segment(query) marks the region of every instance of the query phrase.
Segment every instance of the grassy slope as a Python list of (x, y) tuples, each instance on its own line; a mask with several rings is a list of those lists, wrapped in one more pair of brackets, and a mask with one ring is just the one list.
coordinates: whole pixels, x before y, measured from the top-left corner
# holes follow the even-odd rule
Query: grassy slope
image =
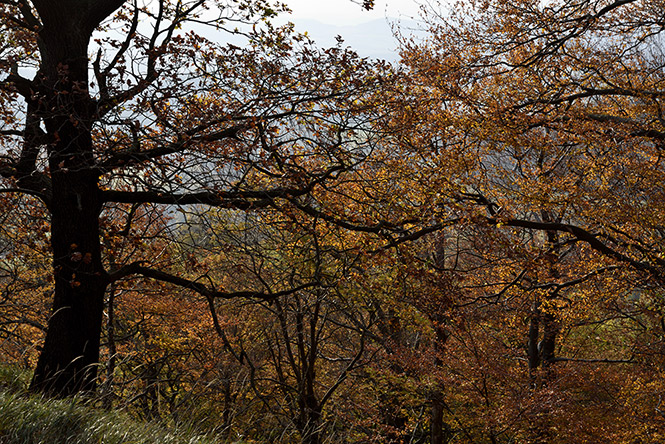
[(214, 441), (205, 437), (193, 436), (185, 431), (166, 430), (165, 426), (155, 423), (146, 423), (133, 420), (127, 415), (117, 411), (105, 411), (88, 406), (85, 402), (76, 399), (52, 400), (33, 395), (28, 395), (24, 390), (25, 376), (4, 368), (0, 368), (0, 444), (152, 444), (210, 444)]

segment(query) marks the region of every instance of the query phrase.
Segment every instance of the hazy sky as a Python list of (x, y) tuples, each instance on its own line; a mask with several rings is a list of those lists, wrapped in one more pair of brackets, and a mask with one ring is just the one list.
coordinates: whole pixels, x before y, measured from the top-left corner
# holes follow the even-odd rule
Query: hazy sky
[(349, 46), (357, 51), (360, 55), (394, 61), (397, 59), (397, 41), (393, 35), (392, 25), (397, 22), (405, 24), (418, 22), (420, 4), (428, 4), (435, 3), (439, 0), (375, 0), (375, 6), (373, 10), (365, 11), (359, 3), (363, 0), (356, 0), (358, 4), (351, 0), (280, 0), (289, 5), (293, 12), (289, 15), (283, 15), (276, 22), (291, 21), (296, 24), (296, 31), (305, 32), (320, 46), (332, 46), (336, 44), (336, 36), (341, 36), (344, 40), (344, 46)]
[(403, 18), (417, 16), (419, 8), (417, 2), (422, 3), (422, 0), (376, 0), (374, 9), (366, 12), (359, 4), (355, 4), (350, 0), (281, 0), (289, 5), (293, 12), (290, 19), (312, 19), (326, 23), (340, 26), (357, 24), (384, 17)]

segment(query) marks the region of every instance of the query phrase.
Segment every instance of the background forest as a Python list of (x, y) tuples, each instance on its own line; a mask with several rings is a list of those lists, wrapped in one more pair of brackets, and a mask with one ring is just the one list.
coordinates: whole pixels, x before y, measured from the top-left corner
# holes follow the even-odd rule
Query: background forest
[[(660, 0), (469, 0), (421, 9), (425, 37), (400, 36), (400, 61), (394, 65), (362, 58), (343, 45), (322, 49), (290, 27), (270, 24), (286, 7), (261, 0), (0, 0), (0, 361), (3, 371), (30, 370), (30, 391), (52, 398), (76, 397), (94, 408), (118, 411), (168, 427), (183, 425), (218, 442), (261, 443), (665, 443), (665, 47), (665, 4)], [(211, 40), (214, 33), (239, 35), (248, 41), (244, 46)]]

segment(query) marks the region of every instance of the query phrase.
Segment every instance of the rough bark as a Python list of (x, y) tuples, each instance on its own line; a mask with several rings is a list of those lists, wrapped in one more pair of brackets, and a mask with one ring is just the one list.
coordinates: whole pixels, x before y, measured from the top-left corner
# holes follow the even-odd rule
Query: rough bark
[(51, 242), (55, 282), (53, 309), (44, 344), (31, 384), (31, 389), (58, 395), (68, 395), (93, 388), (96, 380), (106, 278), (101, 259), (99, 220), (102, 203), (98, 185), (99, 177), (94, 165), (91, 129), (93, 118), (93, 103), (88, 92), (88, 68), (87, 49), (93, 26), (87, 22), (87, 7), (79, 2), (44, 2), (34, 2), (44, 24), (38, 36), (42, 61), (40, 73), (36, 79), (38, 90), (36, 99), (38, 115), (44, 123), (48, 137), (47, 151), (51, 176)]
[(431, 444), (444, 444), (448, 442), (448, 436), (446, 424), (444, 422), (444, 396), (442, 391), (435, 391), (431, 396)]
[(529, 372), (532, 379), (535, 377), (535, 372), (540, 364), (540, 356), (538, 348), (540, 323), (540, 313), (538, 300), (533, 305), (529, 322), (528, 343), (527, 347)]

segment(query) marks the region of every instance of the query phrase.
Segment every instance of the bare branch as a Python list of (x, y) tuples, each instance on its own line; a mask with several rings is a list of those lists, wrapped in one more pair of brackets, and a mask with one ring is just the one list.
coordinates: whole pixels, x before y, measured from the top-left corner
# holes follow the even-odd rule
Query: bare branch
[(107, 79), (110, 72), (126, 52), (135, 36), (138, 25), (139, 17), (139, 10), (136, 1), (134, 1), (134, 14), (130, 28), (125, 39), (113, 58), (103, 70), (101, 68), (101, 47), (93, 64), (94, 73), (97, 80), (100, 93), (102, 100), (109, 100)]
[(17, 130), (0, 130), (0, 135), (5, 136), (23, 136), (23, 131)]
[(175, 193), (166, 193), (146, 191), (116, 191), (112, 190), (102, 191), (102, 196), (105, 202), (133, 203), (151, 203), (176, 205), (203, 204), (224, 208), (236, 208), (241, 209), (262, 208), (271, 204), (276, 199), (291, 199), (311, 192), (315, 181), (300, 188), (292, 188), (278, 187), (270, 189), (260, 190), (214, 191), (205, 191), (179, 194)]
[[(249, 209), (267, 207), (278, 196), (268, 197), (272, 193), (265, 191), (269, 195), (259, 196), (261, 192), (247, 192), (248, 196), (243, 196), (244, 193), (239, 193), (236, 197), (226, 196), (227, 193), (204, 191), (193, 193), (177, 194), (143, 191), (102, 191), (102, 197), (105, 202), (132, 203), (152, 203), (170, 205), (178, 205), (201, 204), (222, 208)], [(285, 197), (289, 194), (285, 194), (278, 197)]]
[(248, 299), (257, 299), (267, 301), (271, 301), (277, 298), (295, 293), (320, 284), (317, 282), (311, 282), (289, 289), (276, 292), (248, 291), (228, 292), (218, 291), (199, 282), (194, 281), (141, 265), (145, 262), (135, 262), (107, 275), (108, 282), (113, 282), (132, 275), (139, 275), (160, 281), (169, 283), (192, 290), (208, 298), (217, 299), (235, 299), (239, 298)]
[(17, 5), (20, 11), (27, 26), (27, 29), (34, 31), (38, 31), (41, 29), (42, 25), (39, 19), (33, 14), (30, 2), (26, 1), (19, 1)]
[(0, 82), (0, 88), (4, 89), (11, 88), (15, 89), (26, 101), (32, 101), (32, 96), (35, 90), (34, 86), (32, 81), (21, 76), (17, 73), (12, 73)]
[(99, 168), (103, 171), (109, 171), (115, 168), (125, 167), (154, 159), (171, 154), (183, 152), (196, 143), (218, 141), (225, 139), (237, 137), (238, 133), (245, 128), (245, 125), (237, 125), (209, 134), (203, 134), (197, 135), (195, 133), (220, 122), (208, 122), (205, 127), (201, 126), (183, 133), (186, 137), (170, 144), (147, 150), (141, 151), (135, 148), (123, 152), (115, 153), (107, 160), (100, 164)]

